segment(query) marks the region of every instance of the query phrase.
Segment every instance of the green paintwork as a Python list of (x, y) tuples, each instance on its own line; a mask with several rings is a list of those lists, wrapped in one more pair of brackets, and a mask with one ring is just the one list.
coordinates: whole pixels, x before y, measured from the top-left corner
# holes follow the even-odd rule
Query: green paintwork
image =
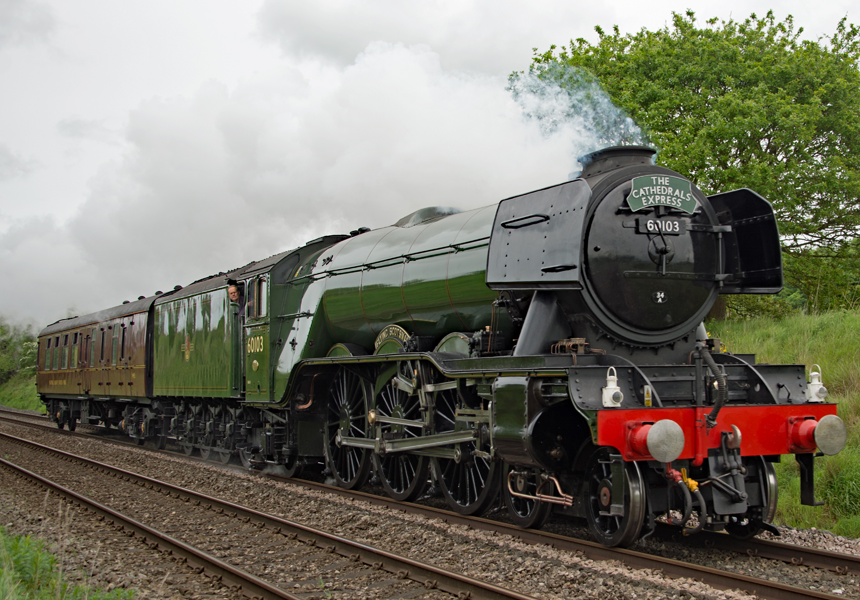
[(530, 464), (526, 441), (527, 434), (526, 427), (528, 423), (527, 406), (527, 397), (528, 377), (499, 377), (493, 384), (493, 401), (494, 417), (493, 438), (497, 453), (511, 462), (518, 464)]
[(271, 402), (271, 382), (269, 365), (270, 347), (269, 326), (266, 321), (245, 327), (244, 353), (245, 371), (246, 378), (245, 385), (245, 399), (250, 402)]
[[(385, 326), (396, 323), (411, 334), (441, 338), (454, 331), (473, 332), (490, 325), (493, 320), (493, 301), (499, 296), (484, 283), (488, 242), (496, 207), (490, 206), (407, 227), (387, 227), (350, 238), (326, 248), (317, 248), (314, 253), (302, 252), (301, 265), (292, 281), (284, 284), (283, 311), (279, 314), (306, 315), (286, 320), (280, 326), (287, 335), (279, 335), (283, 340), (274, 374), (276, 400), (282, 399), (294, 367), (302, 360), (323, 357), (335, 343), (354, 343), (370, 353), (374, 350), (375, 340)], [(507, 314), (503, 309), (496, 314), (497, 329), (507, 332), (512, 328)]]
[(441, 340), (434, 352), (456, 354), (468, 357), (470, 353), (469, 342), (468, 338), (464, 334), (457, 332), (450, 334)]
[(154, 377), (153, 382), (154, 394), (158, 396), (228, 397), (238, 395), (238, 382), (233, 381), (234, 367), (233, 332), (236, 322), (233, 318), (225, 287), (165, 302), (155, 306), (155, 322), (153, 330)]

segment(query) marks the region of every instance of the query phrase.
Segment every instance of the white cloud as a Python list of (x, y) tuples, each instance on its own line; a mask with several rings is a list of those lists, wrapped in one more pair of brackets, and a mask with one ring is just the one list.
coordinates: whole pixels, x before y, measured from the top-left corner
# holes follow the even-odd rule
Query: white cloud
[(27, 175), (35, 168), (35, 163), (31, 160), (24, 159), (14, 152), (4, 144), (0, 144), (0, 182)]
[(55, 18), (52, 10), (47, 4), (30, 0), (3, 0), (0, 4), (0, 50), (7, 46), (45, 42), (53, 32), (56, 26)]
[(348, 64), (370, 43), (376, 41), (400, 42), (408, 45), (427, 44), (440, 54), (443, 66), (506, 75), (512, 71), (527, 68), (533, 46), (545, 50), (550, 43), (566, 43), (572, 35), (587, 35), (593, 24), (617, 20), (612, 6), (545, 0), (535, 0), (527, 5), (514, 0), (438, 0), (423, 2), (396, 0), (320, 0), (313, 2), (296, 2), (289, 0), (266, 0), (258, 13), (258, 27), (263, 38), (274, 41), (288, 54), (299, 56), (318, 55), (342, 65)]

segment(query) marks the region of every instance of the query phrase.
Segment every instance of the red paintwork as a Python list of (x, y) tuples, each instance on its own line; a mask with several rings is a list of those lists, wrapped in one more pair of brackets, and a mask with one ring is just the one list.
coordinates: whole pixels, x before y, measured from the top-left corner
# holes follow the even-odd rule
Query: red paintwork
[(823, 404), (736, 406), (726, 406), (722, 408), (717, 419), (717, 426), (707, 433), (704, 426), (705, 417), (713, 407), (695, 408), (660, 408), (598, 411), (598, 445), (617, 448), (627, 460), (654, 460), (650, 455), (641, 453), (642, 444), (635, 444), (633, 440), (643, 434), (642, 423), (653, 423), (665, 419), (671, 419), (680, 425), (685, 434), (685, 444), (680, 459), (693, 459), (698, 466), (707, 455), (707, 450), (720, 447), (722, 431), (732, 432), (731, 426), (736, 425), (742, 433), (741, 456), (776, 455), (813, 451), (815, 446), (812, 440), (813, 424), (803, 422), (809, 418), (818, 421), (826, 415), (837, 415), (837, 405)]

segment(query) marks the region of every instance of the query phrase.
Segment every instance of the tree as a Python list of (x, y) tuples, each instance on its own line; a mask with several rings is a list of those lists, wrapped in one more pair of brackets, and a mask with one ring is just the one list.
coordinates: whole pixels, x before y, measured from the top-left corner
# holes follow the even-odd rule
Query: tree
[(760, 19), (754, 14), (744, 22), (710, 20), (700, 28), (692, 11), (673, 15), (672, 27), (623, 35), (616, 26), (611, 35), (596, 27), (600, 40), (594, 45), (581, 38), (560, 49), (554, 46), (542, 53), (536, 49), (530, 73), (562, 87), (583, 77), (570, 78), (571, 69), (595, 76), (613, 101), (641, 126), (659, 151), (657, 162), (684, 174), (707, 194), (742, 187), (752, 188), (768, 199), (775, 207), (787, 257), (832, 259), (847, 256), (860, 227), (860, 29), (841, 20), (833, 36), (815, 41), (800, 40), (802, 29), (795, 30), (792, 16), (777, 23), (772, 12)]

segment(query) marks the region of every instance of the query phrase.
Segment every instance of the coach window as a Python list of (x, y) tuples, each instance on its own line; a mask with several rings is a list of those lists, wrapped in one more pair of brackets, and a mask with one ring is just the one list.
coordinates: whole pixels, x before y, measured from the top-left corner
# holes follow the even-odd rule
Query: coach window
[(114, 366), (117, 364), (117, 358), (119, 346), (118, 344), (119, 338), (119, 326), (115, 324), (112, 328), (113, 332), (112, 338), (111, 353), (111, 365)]
[(45, 357), (44, 370), (51, 370), (52, 358), (52, 349), (51, 345), (52, 339), (48, 337), (45, 346), (46, 350), (45, 351)]
[(61, 369), (68, 369), (69, 349), (69, 334), (64, 334), (63, 339), (62, 354), (62, 358)]
[(91, 335), (89, 339), (89, 350), (90, 348), (89, 357), (89, 362), (88, 366), (92, 368), (95, 364), (95, 342), (97, 335), (97, 329), (93, 328), (91, 331)]
[(53, 360), (53, 370), (59, 369), (60, 363), (60, 337), (56, 336), (54, 339)]
[(78, 331), (72, 334), (73, 338), (71, 352), (71, 358), (70, 362), (71, 368), (78, 368), (79, 349), (80, 337)]
[(106, 333), (104, 329), (105, 328), (101, 328), (101, 332), (100, 355), (100, 363), (104, 364), (105, 356), (105, 349)]

